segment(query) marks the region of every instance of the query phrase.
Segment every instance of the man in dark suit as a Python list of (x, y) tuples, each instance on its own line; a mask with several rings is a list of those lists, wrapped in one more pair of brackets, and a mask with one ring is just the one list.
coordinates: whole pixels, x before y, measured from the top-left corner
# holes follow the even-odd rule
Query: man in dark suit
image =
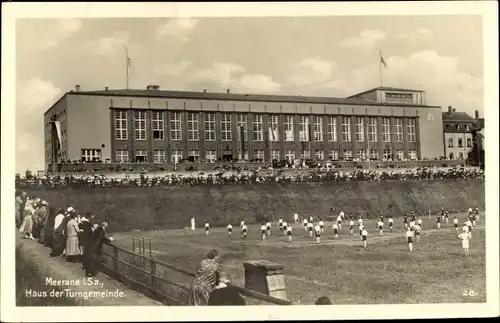
[(83, 217), (79, 227), (82, 231), (80, 234), (80, 242), (83, 249), (83, 267), (85, 271), (86, 276), (95, 276), (96, 274), (94, 257), (96, 241), (93, 231), (91, 220), (92, 220), (94, 216), (86, 213), (86, 217)]
[(95, 257), (94, 264), (94, 270), (97, 271), (97, 270), (100, 265), (102, 261), (102, 253), (103, 245), (105, 242), (109, 243), (113, 241), (113, 237), (106, 237), (106, 230), (108, 226), (108, 222), (107, 221), (103, 221), (99, 227), (94, 230), (93, 234), (95, 243), (94, 246)]
[(233, 286), (229, 285), (230, 281), (229, 275), (224, 272), (216, 272), (216, 288), (210, 293), (207, 305), (210, 306), (242, 306), (247, 305), (245, 301)]

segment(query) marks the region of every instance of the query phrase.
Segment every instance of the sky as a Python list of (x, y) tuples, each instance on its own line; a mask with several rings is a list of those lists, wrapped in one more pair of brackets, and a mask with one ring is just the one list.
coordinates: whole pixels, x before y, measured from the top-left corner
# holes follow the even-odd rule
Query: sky
[(125, 47), (131, 60), (129, 87), (143, 89), (149, 84), (157, 84), (163, 89), (218, 92), (257, 93), (345, 97), (380, 85), (380, 49), (388, 67), (382, 68), (383, 85), (427, 91), (427, 104), (442, 106), (444, 111), (450, 105), (473, 116), (476, 109), (483, 117), (483, 37), (481, 16), (359, 16), (291, 17), (205, 18), (151, 18), (17, 19), (16, 27), (16, 172), (44, 170), (43, 113), (65, 93), (78, 84), (85, 90), (126, 88)]

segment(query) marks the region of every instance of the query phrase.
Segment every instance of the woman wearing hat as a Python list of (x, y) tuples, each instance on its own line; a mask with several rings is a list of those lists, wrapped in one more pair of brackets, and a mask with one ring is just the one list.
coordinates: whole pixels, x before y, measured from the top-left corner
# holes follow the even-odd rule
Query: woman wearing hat
[(25, 239), (29, 239), (34, 240), (34, 238), (32, 234), (33, 224), (33, 219), (34, 209), (32, 206), (33, 201), (29, 200), (27, 200), (24, 210), (24, 218), (19, 231), (24, 234), (25, 234)]
[(77, 218), (77, 214), (73, 213), (68, 217), (70, 218), (66, 226), (66, 236), (67, 234), (65, 253), (67, 258), (66, 258), (68, 262), (74, 262), (78, 261), (81, 257), (81, 250), (79, 245), (79, 241), (78, 234), (80, 231), (76, 218)]
[(218, 261), (219, 257), (219, 251), (213, 249), (208, 252), (205, 259), (202, 260), (196, 275), (191, 284), (191, 301), (192, 305), (207, 305), (210, 294), (216, 285), (217, 279), (216, 275), (220, 268), (220, 265)]

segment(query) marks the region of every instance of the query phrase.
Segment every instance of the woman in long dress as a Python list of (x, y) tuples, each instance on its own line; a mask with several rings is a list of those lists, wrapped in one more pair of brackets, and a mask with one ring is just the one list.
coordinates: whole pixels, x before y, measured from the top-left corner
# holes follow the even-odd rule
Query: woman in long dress
[(78, 223), (76, 219), (76, 215), (72, 214), (70, 219), (67, 224), (67, 233), (66, 248), (65, 252), (68, 262), (74, 262), (78, 261), (81, 257), (81, 250), (79, 244), (78, 233), (81, 231), (78, 227)]
[(23, 223), (22, 223), (19, 231), (25, 234), (25, 239), (29, 239), (34, 240), (34, 238), (32, 234), (33, 226), (33, 218), (34, 210), (32, 206), (31, 202), (27, 202), (25, 207), (24, 210)]
[(210, 294), (216, 286), (217, 278), (217, 273), (220, 269), (220, 265), (218, 261), (219, 257), (219, 252), (216, 250), (210, 250), (205, 259), (202, 260), (198, 269), (196, 275), (191, 284), (191, 305), (202, 306), (207, 305)]

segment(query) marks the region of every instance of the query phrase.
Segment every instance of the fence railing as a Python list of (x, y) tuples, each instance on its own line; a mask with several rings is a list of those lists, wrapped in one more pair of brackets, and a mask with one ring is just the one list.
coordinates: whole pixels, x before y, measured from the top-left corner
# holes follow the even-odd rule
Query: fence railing
[[(189, 305), (191, 297), (190, 283), (195, 275), (194, 273), (179, 267), (133, 252), (112, 244), (104, 243), (101, 260), (102, 271), (109, 276), (116, 279), (131, 288), (166, 305), (177, 306)], [(247, 305), (256, 305), (266, 303), (277, 305), (292, 305), (291, 301), (281, 299), (260, 293), (238, 286), (232, 286), (245, 298)]]

